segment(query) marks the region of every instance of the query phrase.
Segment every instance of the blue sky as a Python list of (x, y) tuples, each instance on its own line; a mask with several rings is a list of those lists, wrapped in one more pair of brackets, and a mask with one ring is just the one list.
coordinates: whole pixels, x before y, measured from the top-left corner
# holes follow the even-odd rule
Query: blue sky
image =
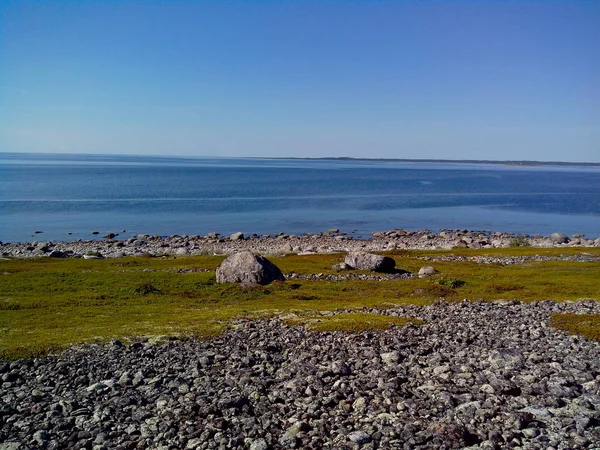
[(3, 1), (0, 6), (0, 151), (215, 156), (325, 156), (518, 160), (600, 161), (600, 1), (174, 1)]

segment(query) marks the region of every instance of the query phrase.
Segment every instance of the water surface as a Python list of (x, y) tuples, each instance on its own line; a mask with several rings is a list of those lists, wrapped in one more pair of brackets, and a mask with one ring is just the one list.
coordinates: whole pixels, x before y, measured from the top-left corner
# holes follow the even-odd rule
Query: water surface
[(261, 234), (318, 232), (333, 228), (365, 236), (372, 232), (395, 228), (439, 230), (449, 228), (548, 234), (556, 231), (600, 237), (600, 168), (577, 166), (514, 166), (487, 164), (333, 160), (309, 160), (66, 155), (3, 154), (0, 159), (0, 241), (89, 239), (93, 230), (101, 233), (127, 231), (124, 235), (143, 233), (163, 235), (176, 234), (205, 234), (210, 231), (256, 233)]

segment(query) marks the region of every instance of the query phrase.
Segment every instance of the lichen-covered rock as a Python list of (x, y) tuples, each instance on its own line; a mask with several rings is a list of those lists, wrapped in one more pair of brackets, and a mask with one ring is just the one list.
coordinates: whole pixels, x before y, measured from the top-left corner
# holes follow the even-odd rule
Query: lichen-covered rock
[(284, 281), (285, 279), (280, 269), (274, 264), (264, 257), (256, 255), (249, 251), (245, 251), (231, 255), (224, 260), (216, 270), (216, 279), (218, 283), (232, 282), (265, 285), (277, 280)]
[(359, 270), (369, 270), (377, 272), (390, 273), (394, 272), (395, 268), (395, 262), (392, 258), (375, 254), (364, 252), (349, 252), (345, 258), (344, 263), (354, 269)]

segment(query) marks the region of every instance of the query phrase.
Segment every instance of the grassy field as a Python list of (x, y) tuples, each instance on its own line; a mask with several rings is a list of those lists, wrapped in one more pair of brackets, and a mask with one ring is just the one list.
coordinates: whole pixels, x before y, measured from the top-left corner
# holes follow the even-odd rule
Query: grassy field
[[(423, 265), (432, 265), (440, 272), (434, 278), (387, 281), (294, 281), (278, 282), (268, 286), (247, 288), (229, 284), (216, 284), (214, 270), (223, 258), (213, 256), (109, 259), (103, 260), (66, 259), (12, 259), (0, 261), (0, 358), (7, 359), (39, 355), (78, 343), (161, 335), (194, 336), (206, 337), (220, 333), (232, 319), (294, 312), (327, 311), (368, 307), (389, 307), (399, 304), (426, 304), (440, 298), (450, 301), (484, 299), (553, 300), (600, 299), (600, 263), (563, 261), (537, 262), (508, 266), (481, 264), (473, 262), (427, 262), (417, 258), (424, 256), (456, 255), (461, 256), (493, 255), (498, 256), (541, 255), (550, 256), (584, 253), (600, 255), (600, 249), (535, 249), (523, 247), (498, 250), (408, 251), (385, 253), (395, 258), (397, 266), (415, 273)], [(332, 273), (331, 266), (344, 258), (341, 254), (269, 258), (286, 273)], [(361, 327), (354, 316), (347, 327)]]

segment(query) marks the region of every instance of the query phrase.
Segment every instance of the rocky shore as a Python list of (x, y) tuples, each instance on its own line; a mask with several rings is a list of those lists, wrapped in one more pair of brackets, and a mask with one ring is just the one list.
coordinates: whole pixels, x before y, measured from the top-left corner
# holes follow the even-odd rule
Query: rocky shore
[(314, 333), (298, 327), (289, 327), (274, 319), (253, 322), (241, 321), (220, 337), (201, 342), (194, 340), (142, 341), (127, 345), (115, 341), (109, 344), (72, 347), (62, 355), (0, 364), (0, 449), (217, 449), (240, 448), (255, 450), (296, 448), (317, 449), (596, 449), (600, 448), (600, 344), (549, 328), (548, 319), (553, 312), (600, 313), (600, 303), (593, 301), (524, 303), (500, 301), (492, 303), (441, 303), (424, 307), (409, 306), (375, 313), (421, 318), (426, 324), (391, 328), (383, 332), (345, 333)]
[(516, 236), (511, 233), (459, 230), (444, 230), (439, 233), (432, 233), (427, 230), (419, 231), (409, 231), (396, 229), (385, 232), (374, 232), (371, 239), (362, 239), (334, 230), (319, 234), (263, 236), (254, 235), (245, 236), (241, 233), (235, 233), (230, 236), (221, 236), (217, 233), (210, 233), (205, 236), (181, 236), (173, 235), (168, 237), (141, 235), (125, 238), (109, 232), (104, 240), (53, 242), (41, 241), (26, 243), (0, 243), (0, 255), (7, 257), (35, 257), (39, 256), (62, 257), (115, 257), (149, 255), (175, 255), (230, 254), (246, 250), (265, 255), (295, 253), (317, 253), (363, 251), (383, 251), (407, 249), (498, 248), (514, 246), (528, 246), (544, 248), (553, 247), (600, 247), (600, 238), (590, 239), (580, 236), (570, 238), (562, 233), (555, 233), (550, 236)]

